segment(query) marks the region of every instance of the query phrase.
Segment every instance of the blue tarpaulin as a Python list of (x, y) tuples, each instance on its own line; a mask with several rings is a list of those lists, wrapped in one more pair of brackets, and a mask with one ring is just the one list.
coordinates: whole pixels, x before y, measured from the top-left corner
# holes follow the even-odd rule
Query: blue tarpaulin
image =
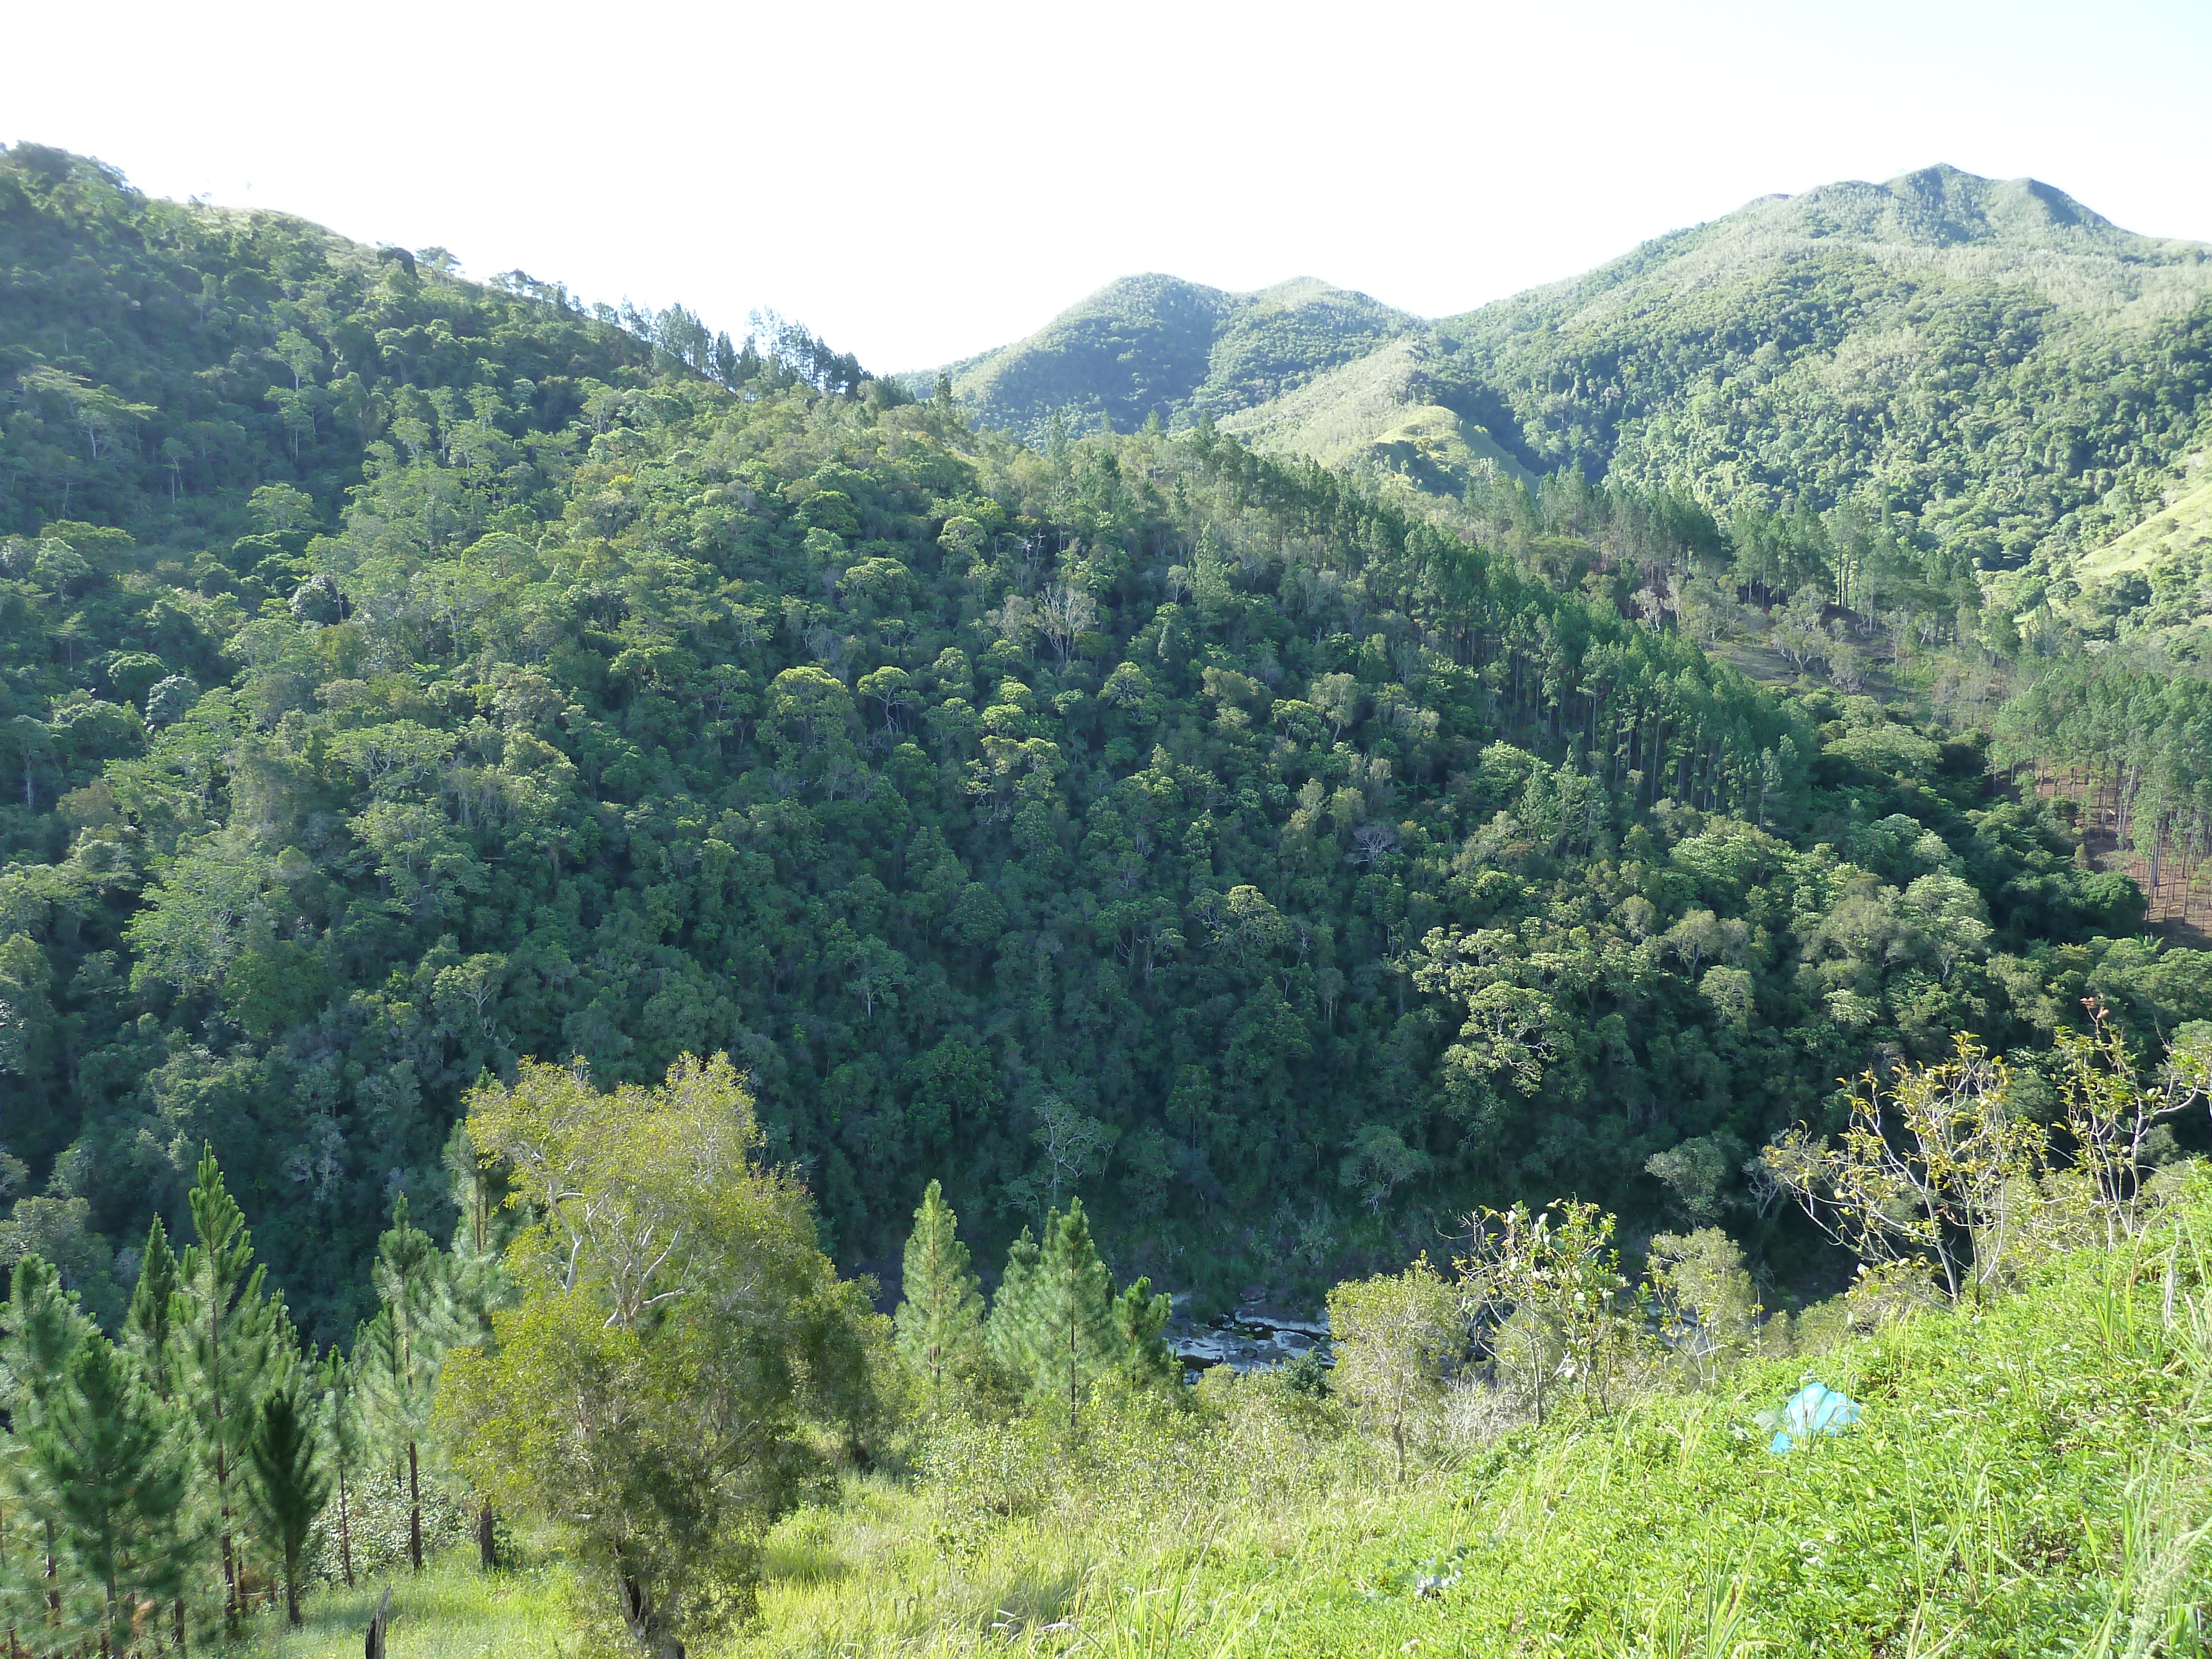
[(1817, 1435), (1834, 1435), (1856, 1423), (1863, 1408), (1856, 1402), (1815, 1381), (1807, 1383), (1785, 1403), (1780, 1413), (1763, 1412), (1758, 1416), (1760, 1425), (1775, 1430), (1769, 1450), (1779, 1454), (1789, 1452), (1796, 1443)]

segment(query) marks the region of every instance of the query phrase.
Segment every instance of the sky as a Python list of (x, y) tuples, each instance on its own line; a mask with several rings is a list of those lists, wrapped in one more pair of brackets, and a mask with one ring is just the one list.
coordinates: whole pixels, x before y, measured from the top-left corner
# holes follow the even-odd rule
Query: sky
[(1425, 315), (1448, 314), (1584, 269), (1664, 231), (1718, 216), (1755, 197), (1946, 162), (1990, 176), (2044, 179), (2131, 230), (2212, 241), (2204, 88), (2212, 85), (2212, 0), (1673, 3), (1242, 4), (933, 4), (500, 5), (390, 0), (374, 8), (114, 0), (96, 8), (0, 0), (11, 71), (0, 87), (0, 135), (99, 155), (149, 192), (295, 212), (362, 241), (449, 248), (476, 276), (517, 267), (592, 300), (684, 304), (736, 334), (755, 307), (774, 307), (878, 370), (918, 369), (1022, 337), (1114, 276), (1152, 270), (1239, 290), (1312, 274)]

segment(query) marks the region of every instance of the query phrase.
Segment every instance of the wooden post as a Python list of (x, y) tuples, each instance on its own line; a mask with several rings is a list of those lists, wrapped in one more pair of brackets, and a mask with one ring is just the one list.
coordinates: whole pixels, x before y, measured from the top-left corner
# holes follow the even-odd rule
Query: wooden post
[(366, 1632), (364, 1659), (386, 1659), (386, 1640), (392, 1605), (392, 1589), (387, 1583)]

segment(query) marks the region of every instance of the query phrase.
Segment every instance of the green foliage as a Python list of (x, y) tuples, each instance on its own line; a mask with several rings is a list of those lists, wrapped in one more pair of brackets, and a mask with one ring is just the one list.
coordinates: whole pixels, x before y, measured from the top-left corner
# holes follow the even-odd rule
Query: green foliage
[[(1758, 1216), (1743, 1158), (1878, 1054), (1932, 1059), (1969, 1027), (2002, 1053), (2045, 1044), (2095, 977), (2130, 1020), (2162, 1018), (2194, 963), (2098, 940), (2130, 930), (2126, 879), (2085, 869), (2050, 808), (2011, 801), (1953, 732), (1869, 697), (1776, 697), (1697, 645), (1736, 550), (1749, 580), (1951, 620), (1970, 577), (1869, 517), (1747, 514), (1724, 533), (1691, 494), (1510, 480), (1433, 523), (1395, 489), (1255, 453), (1212, 428), (1070, 436), (1038, 454), (895, 395), (779, 323), (730, 359), (689, 313), (603, 321), (518, 278), (483, 286), (285, 221), (149, 203), (67, 157), (9, 151), (5, 222), (28, 263), (86, 247), (118, 299), (88, 380), (146, 408), (145, 441), (14, 478), (0, 596), (1, 694), (0, 1071), (27, 1103), (8, 1133), (25, 1178), (0, 1229), (0, 1260), (37, 1250), (105, 1320), (123, 1311), (115, 1244), (181, 1211), (204, 1144), (258, 1205), (257, 1248), (311, 1337), (337, 1343), (377, 1307), (364, 1271), (395, 1194), (441, 1239), (453, 1217), (444, 1153), (465, 1091), (532, 1058), (582, 1058), (606, 1083), (653, 1082), (681, 1054), (729, 1051), (752, 1079), (770, 1157), (804, 1170), (837, 1260), (886, 1256), (932, 1176), (983, 1247), (1079, 1192), (1115, 1263), (1214, 1299), (1259, 1278), (1294, 1296), (1411, 1252), (1468, 1206), (1573, 1188), (1642, 1224), (1674, 1224), (1681, 1197), (1644, 1171), (1681, 1144), (1731, 1145), (1692, 1220)], [(1235, 308), (1219, 387), (1285, 377), (1336, 301), (1306, 294)], [(0, 345), (59, 362), (61, 318), (40, 298), (0, 314)], [(311, 431), (232, 376), (251, 372), (291, 399), (330, 393)], [(1805, 1236), (1777, 1224), (1753, 1243), (1790, 1272)]]
[(59, 1525), (77, 1569), (100, 1595), (95, 1619), (103, 1648), (113, 1653), (130, 1646), (141, 1601), (157, 1606), (176, 1594), (190, 1574), (194, 1553), (179, 1532), (190, 1471), (165, 1406), (148, 1390), (130, 1361), (97, 1332), (85, 1333), (33, 1417), (17, 1426), (36, 1484), (34, 1503)]
[(292, 1389), (280, 1388), (264, 1398), (247, 1449), (246, 1489), (262, 1535), (280, 1563), (289, 1624), (301, 1625), (300, 1592), (308, 1544), (332, 1488), (311, 1407)]
[(221, 1554), (225, 1626), (234, 1631), (244, 1611), (240, 1582), (242, 1553), (236, 1531), (242, 1473), (262, 1397), (287, 1379), (296, 1360), (289, 1320), (264, 1291), (266, 1268), (255, 1261), (251, 1233), (210, 1148), (204, 1149), (188, 1200), (197, 1237), (179, 1261), (172, 1318), (179, 1343), (178, 1391), (198, 1470), (212, 1485), (212, 1527)]
[(818, 1248), (806, 1196), (789, 1177), (754, 1164), (762, 1140), (750, 1098), (726, 1058), (680, 1062), (659, 1088), (598, 1092), (574, 1071), (525, 1064), (513, 1088), (489, 1083), (474, 1092), (468, 1124), (478, 1155), (506, 1164), (528, 1224), (507, 1252), (520, 1301), (491, 1315), (492, 1340), (449, 1352), (441, 1372), (434, 1425), (473, 1488), (509, 1514), (537, 1516), (555, 1527), (592, 1585), (592, 1622), (622, 1628), (645, 1653), (660, 1655), (741, 1620), (750, 1603), (763, 1531), (793, 1500), (819, 1464), (809, 1424), (864, 1425), (872, 1411), (869, 1367), (884, 1335), (860, 1285), (838, 1281)]
[(970, 1269), (969, 1249), (957, 1238), (957, 1217), (943, 1199), (940, 1183), (933, 1180), (925, 1191), (904, 1255), (901, 1302), (896, 1313), (896, 1346), (909, 1371), (921, 1382), (934, 1406), (950, 1387), (971, 1381), (983, 1358), (983, 1305), (979, 1280)]
[(381, 1237), (372, 1277), (381, 1306), (378, 1314), (357, 1329), (351, 1359), (351, 1388), (357, 1392), (359, 1412), (370, 1439), (404, 1461), (410, 1501), (410, 1565), (417, 1572), (424, 1565), (422, 1530), (422, 1441), (428, 1432), (440, 1365), (449, 1346), (473, 1333), (453, 1291), (452, 1262), (427, 1234), (410, 1224), (404, 1194), (394, 1200), (392, 1227)]
[[(1677, 1389), (1680, 1374), (1620, 1399), (1608, 1415), (1569, 1409), (1541, 1426), (1466, 1417), (1452, 1391), (1401, 1483), (1390, 1457), (1368, 1458), (1346, 1417), (1267, 1376), (1210, 1376), (1180, 1413), (1100, 1412), (1077, 1443), (1035, 1448), (1008, 1430), (948, 1421), (914, 1486), (859, 1480), (772, 1534), (756, 1647), (764, 1654), (960, 1654), (999, 1643), (1039, 1653), (1109, 1650), (1139, 1630), (1175, 1654), (1230, 1650), (1382, 1655), (1431, 1646), (1507, 1651), (1533, 1630), (1561, 1654), (1958, 1652), (2194, 1652), (2202, 1641), (2210, 1470), (2192, 1439), (2212, 1322), (2202, 1170), (2167, 1184), (2148, 1228), (2123, 1245), (2046, 1251), (1982, 1306), (1917, 1312), (1806, 1358), (1748, 1358), (1703, 1388)], [(1819, 1379), (1864, 1405), (1855, 1428), (1776, 1455), (1756, 1420), (1805, 1381), (1809, 1364)]]
[(1398, 1480), (1405, 1480), (1407, 1427), (1441, 1395), (1449, 1374), (1466, 1358), (1469, 1342), (1468, 1311), (1459, 1289), (1443, 1279), (1424, 1255), (1401, 1273), (1338, 1285), (1329, 1292), (1330, 1328), (1338, 1363), (1334, 1388), (1387, 1431), (1395, 1449)]
[(1065, 312), (1030, 338), (947, 367), (945, 386), (965, 412), (988, 427), (1008, 428), (1042, 446), (1056, 416), (1081, 433), (1102, 420), (1110, 430), (1133, 431), (1149, 419), (1176, 425), (1266, 403), (1417, 326), (1415, 319), (1361, 295), (1302, 278), (1251, 294), (1233, 294), (1153, 274), (1121, 279)]
[(1080, 1199), (1071, 1199), (1066, 1212), (1050, 1215), (1032, 1261), (1024, 1251), (1011, 1260), (991, 1309), (991, 1343), (994, 1352), (1038, 1401), (1064, 1403), (1071, 1432), (1079, 1425), (1082, 1400), (1094, 1381), (1125, 1363), (1131, 1351), (1116, 1321), (1116, 1303), (1109, 1269), (1098, 1258)]

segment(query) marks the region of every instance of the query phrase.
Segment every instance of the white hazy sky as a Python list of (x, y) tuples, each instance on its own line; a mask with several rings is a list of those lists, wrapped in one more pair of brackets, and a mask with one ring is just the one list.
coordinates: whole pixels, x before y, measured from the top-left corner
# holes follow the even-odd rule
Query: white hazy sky
[(1019, 337), (1115, 276), (1152, 269), (1238, 289), (1311, 273), (1425, 314), (1448, 313), (1589, 266), (1652, 234), (1839, 178), (1881, 179), (1940, 160), (1990, 175), (2043, 178), (2130, 229), (2212, 240), (2212, 0), (1637, 3), (1304, 5), (1281, 3), (688, 5), (193, 3), (59, 5), (0, 0), (0, 134), (98, 155), (150, 192), (292, 210), (362, 240), (449, 247), (476, 276), (518, 266), (591, 298), (684, 302), (733, 331), (753, 307), (774, 306), (878, 369), (922, 367)]

